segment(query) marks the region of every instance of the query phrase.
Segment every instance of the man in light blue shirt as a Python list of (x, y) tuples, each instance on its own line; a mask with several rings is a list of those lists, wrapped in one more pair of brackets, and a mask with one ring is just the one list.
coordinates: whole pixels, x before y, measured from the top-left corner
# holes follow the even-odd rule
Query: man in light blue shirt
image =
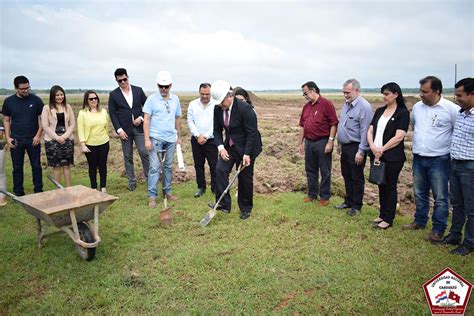
[(450, 159), (449, 150), (454, 126), (459, 108), (456, 104), (442, 97), (442, 81), (434, 76), (428, 76), (420, 80), (420, 94), (421, 100), (414, 105), (412, 112), (411, 122), (413, 129), (413, 185), (416, 209), (413, 222), (402, 227), (407, 230), (416, 230), (425, 228), (429, 219), (430, 197), (430, 188), (433, 194), (434, 204), (432, 219), (432, 231), (423, 239), (433, 242), (439, 242), (442, 238), (447, 225), (449, 210), (448, 197), (448, 185), (450, 166)]
[(340, 154), (341, 170), (344, 180), (346, 194), (343, 203), (336, 206), (336, 209), (348, 209), (347, 214), (354, 217), (360, 213), (363, 203), (364, 188), (365, 184), (364, 173), (364, 169), (366, 161), (366, 154), (369, 149), (367, 138), (367, 133), (372, 117), (372, 109), (370, 103), (364, 98), (360, 94), (361, 87), (359, 82), (355, 79), (349, 79), (343, 85), (343, 91), (345, 102), (341, 111), (337, 131), (338, 146)]
[(213, 193), (216, 187), (215, 170), (218, 157), (218, 153), (213, 134), (213, 120), (215, 103), (211, 98), (210, 92), (211, 86), (209, 83), (202, 83), (199, 88), (200, 98), (191, 101), (188, 107), (187, 119), (187, 123), (191, 133), (191, 143), (198, 190), (193, 196), (197, 198), (203, 195), (206, 190), (205, 170), (204, 168), (206, 159), (207, 159), (210, 171), (211, 179), (211, 189)]
[(160, 173), (161, 166), (161, 162), (158, 155), (164, 155), (164, 171), (162, 177), (162, 191), (169, 200), (177, 200), (177, 197), (171, 194), (171, 189), (173, 160), (176, 144), (181, 144), (181, 108), (179, 98), (175, 95), (170, 93), (172, 82), (171, 74), (167, 71), (160, 71), (156, 79), (159, 91), (148, 97), (144, 105), (143, 111), (145, 116), (144, 121), (144, 127), (145, 147), (149, 152), (149, 158), (150, 164), (148, 178), (148, 183), (149, 207), (156, 207), (156, 199), (158, 195), (157, 185)]

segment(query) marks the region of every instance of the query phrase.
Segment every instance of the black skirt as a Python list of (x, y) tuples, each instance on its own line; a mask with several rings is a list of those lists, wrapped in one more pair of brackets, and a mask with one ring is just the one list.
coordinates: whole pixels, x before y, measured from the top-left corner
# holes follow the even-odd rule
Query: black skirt
[(55, 167), (70, 165), (74, 165), (74, 144), (73, 140), (66, 139), (64, 144), (61, 144), (54, 140), (49, 141), (45, 141), (45, 149), (47, 158), (47, 162), (48, 166)]

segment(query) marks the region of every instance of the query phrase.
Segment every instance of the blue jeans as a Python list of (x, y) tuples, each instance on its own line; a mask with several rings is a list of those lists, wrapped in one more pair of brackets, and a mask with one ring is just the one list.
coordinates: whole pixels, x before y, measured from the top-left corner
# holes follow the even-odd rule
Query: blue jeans
[(16, 196), (21, 196), (25, 195), (23, 183), (24, 183), (24, 161), (25, 151), (28, 155), (32, 171), (34, 189), (34, 193), (43, 192), (42, 171), (40, 158), (41, 152), (41, 145), (33, 146), (33, 139), (16, 139), (16, 147), (11, 149), (11, 156), (13, 168), (13, 190)]
[(436, 233), (443, 234), (446, 229), (449, 213), (449, 209), (448, 196), (449, 198), (448, 188), (450, 165), (450, 155), (448, 154), (442, 156), (432, 157), (426, 157), (415, 154), (413, 161), (413, 184), (416, 209), (414, 222), (425, 227), (429, 219), (430, 195), (430, 189), (432, 190), (434, 201), (434, 205), (432, 217), (432, 231)]
[(452, 160), (450, 178), (450, 198), (453, 209), (453, 214), (450, 232), (451, 236), (456, 239), (461, 240), (463, 225), (464, 227), (464, 243), (474, 248), (474, 165), (474, 161), (462, 160)]
[(162, 191), (166, 194), (171, 194), (172, 173), (173, 161), (176, 144), (176, 142), (172, 143), (152, 138), (150, 138), (152, 145), (152, 149), (149, 153), (149, 164), (150, 162), (148, 177), (148, 196), (155, 198), (159, 195), (158, 194), (157, 186), (160, 174), (161, 166), (161, 162), (158, 156), (163, 154), (158, 151), (166, 150), (164, 158), (164, 169), (162, 177)]

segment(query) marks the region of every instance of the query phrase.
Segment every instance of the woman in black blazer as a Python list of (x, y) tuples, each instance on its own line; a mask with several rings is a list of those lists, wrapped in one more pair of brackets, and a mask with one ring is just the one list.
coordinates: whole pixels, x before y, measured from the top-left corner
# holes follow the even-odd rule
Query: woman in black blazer
[(392, 226), (396, 211), (397, 199), (397, 184), (399, 175), (406, 159), (404, 151), (404, 138), (408, 129), (410, 116), (405, 104), (401, 89), (398, 84), (391, 82), (382, 86), (381, 91), (385, 105), (377, 109), (368, 130), (367, 137), (370, 148), (371, 164), (375, 161), (380, 161), (385, 162), (385, 171), (386, 185), (379, 185), (380, 216), (374, 220), (375, 227), (381, 229), (386, 229)]

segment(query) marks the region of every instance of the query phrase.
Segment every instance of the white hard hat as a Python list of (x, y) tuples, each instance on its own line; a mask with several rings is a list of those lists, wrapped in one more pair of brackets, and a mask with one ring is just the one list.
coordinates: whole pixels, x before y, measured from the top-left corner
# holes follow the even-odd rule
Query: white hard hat
[(172, 84), (172, 79), (171, 74), (167, 71), (161, 71), (157, 74), (156, 79), (157, 84), (162, 85), (168, 85)]
[(229, 82), (222, 80), (217, 80), (211, 84), (211, 96), (215, 103), (216, 104), (220, 104), (224, 99), (231, 89), (231, 86)]

